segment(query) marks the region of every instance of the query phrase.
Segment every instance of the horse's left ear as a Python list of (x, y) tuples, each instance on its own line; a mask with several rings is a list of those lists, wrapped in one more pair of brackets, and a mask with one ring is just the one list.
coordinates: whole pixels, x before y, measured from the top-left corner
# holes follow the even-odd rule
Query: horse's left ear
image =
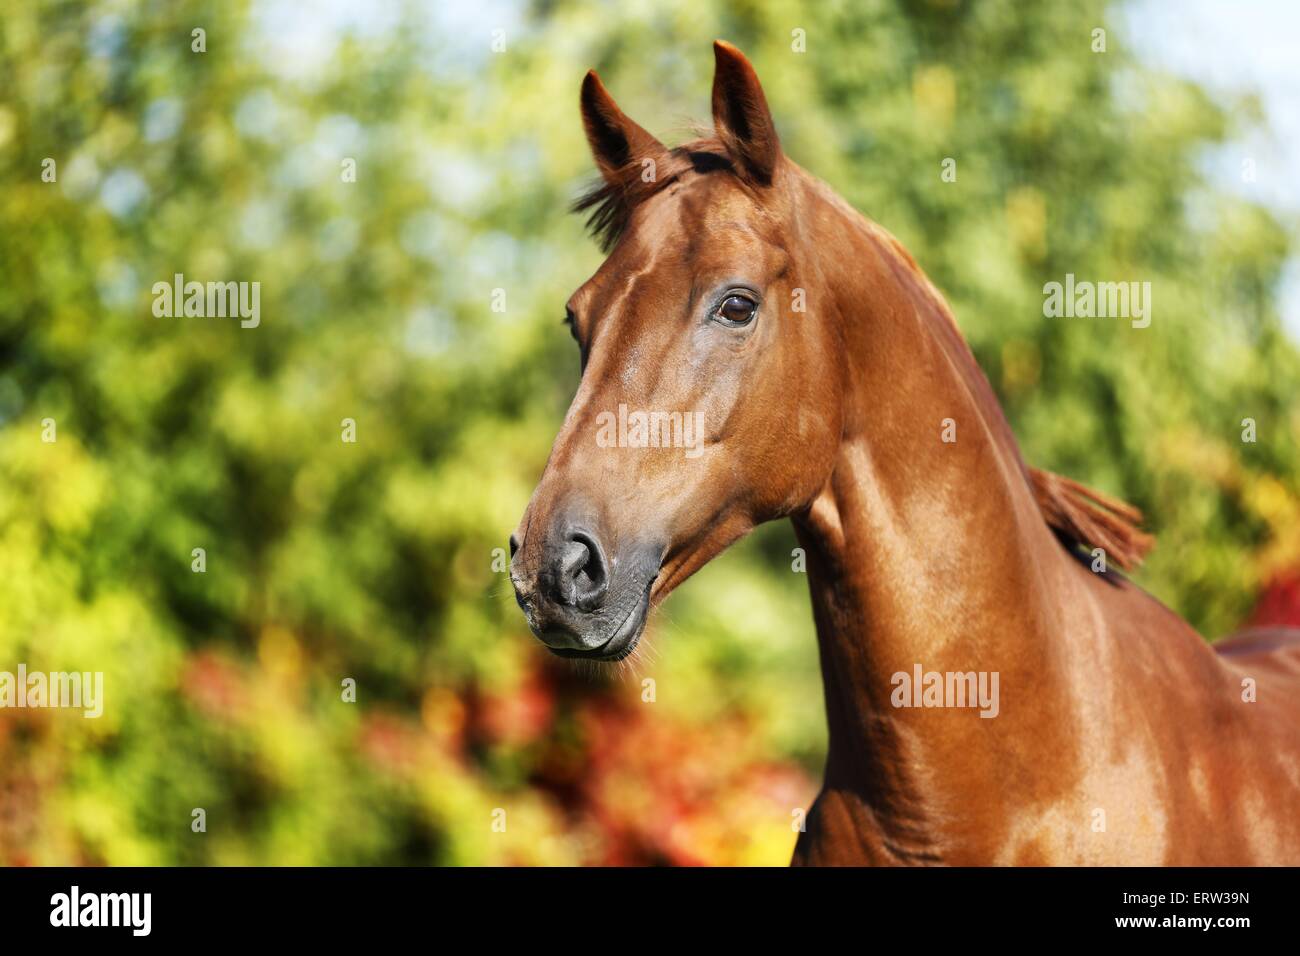
[(741, 51), (725, 41), (718, 40), (714, 42), (715, 66), (712, 101), (715, 130), (728, 152), (741, 167), (741, 172), (760, 185), (770, 185), (780, 159), (781, 151), (775, 126), (756, 72)]
[(629, 178), (642, 171), (635, 166), (648, 160), (658, 163), (665, 159), (667, 151), (657, 139), (624, 114), (607, 91), (594, 71), (589, 71), (583, 81), (580, 100), (583, 124), (593, 156), (602, 175), (607, 182), (615, 186), (624, 186)]

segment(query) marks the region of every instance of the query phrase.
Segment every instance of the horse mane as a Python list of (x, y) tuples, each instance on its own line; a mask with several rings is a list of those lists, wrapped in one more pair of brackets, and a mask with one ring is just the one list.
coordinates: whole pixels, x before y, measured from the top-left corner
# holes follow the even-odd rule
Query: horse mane
[[(1001, 436), (1020, 465), (1044, 521), (1067, 549), (1104, 550), (1107, 560), (1129, 571), (1137, 567), (1155, 542), (1153, 536), (1141, 530), (1143, 515), (1136, 507), (1059, 474), (1026, 466), (997, 397), (960, 331), (944, 297), (922, 271), (905, 247), (882, 227), (858, 213), (824, 183), (804, 173), (829, 200), (853, 213), (886, 251), (903, 281), (910, 281), (939, 316), (938, 328), (987, 421)], [(587, 228), (603, 252), (608, 254), (626, 230), (636, 206), (670, 186), (686, 173), (735, 169), (722, 142), (715, 137), (703, 137), (669, 150), (658, 159), (654, 173), (647, 181), (640, 164), (634, 161), (587, 189), (572, 205), (574, 213), (587, 213)]]
[(1140, 510), (1125, 502), (1083, 485), (1067, 477), (1039, 469), (1028, 468), (1031, 486), (1040, 510), (1049, 526), (1071, 546), (1078, 545), (1087, 550), (1102, 547), (1108, 559), (1127, 570), (1136, 568), (1154, 544), (1154, 536), (1140, 530), (1143, 516)]

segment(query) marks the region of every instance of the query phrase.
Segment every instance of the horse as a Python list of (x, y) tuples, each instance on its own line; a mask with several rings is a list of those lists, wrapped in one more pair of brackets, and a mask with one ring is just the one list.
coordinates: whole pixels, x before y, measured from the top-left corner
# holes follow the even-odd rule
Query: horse
[(943, 297), (897, 240), (784, 155), (756, 70), (735, 46), (717, 41), (712, 96), (713, 134), (670, 149), (624, 114), (593, 71), (581, 85), (581, 122), (602, 179), (577, 202), (608, 258), (566, 303), (566, 321), (581, 353), (581, 380), (537, 486), (510, 541), (512, 584), (532, 632), (557, 656), (602, 662), (621, 661), (635, 650), (652, 606), (758, 523), (789, 518), (806, 557), (829, 733), (824, 782), (796, 840), (793, 864), (1098, 865), (1300, 864), (1300, 631), (1257, 631), (1212, 644), (1126, 576), (1152, 545), (1136, 508), (1064, 477), (1027, 466), (1001, 408)]

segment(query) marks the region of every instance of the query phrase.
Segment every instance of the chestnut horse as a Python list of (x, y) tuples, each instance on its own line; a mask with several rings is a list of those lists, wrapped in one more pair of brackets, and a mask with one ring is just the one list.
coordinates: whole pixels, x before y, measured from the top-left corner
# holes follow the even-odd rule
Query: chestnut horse
[(557, 655), (619, 661), (636, 647), (650, 607), (758, 523), (789, 516), (805, 552), (824, 683), (830, 743), (824, 783), (795, 847), (794, 861), (809, 864), (1300, 864), (1300, 633), (1255, 632), (1210, 647), (1185, 621), (1102, 562), (1133, 567), (1149, 544), (1134, 509), (1059, 476), (1026, 467), (995, 397), (939, 293), (897, 241), (784, 156), (758, 77), (737, 48), (718, 42), (712, 99), (715, 136), (670, 150), (622, 113), (593, 72), (581, 86), (581, 118), (604, 183), (580, 201), (609, 257), (568, 301), (567, 318), (582, 354), (582, 378), (538, 486), (512, 541), (512, 581), (532, 631)]

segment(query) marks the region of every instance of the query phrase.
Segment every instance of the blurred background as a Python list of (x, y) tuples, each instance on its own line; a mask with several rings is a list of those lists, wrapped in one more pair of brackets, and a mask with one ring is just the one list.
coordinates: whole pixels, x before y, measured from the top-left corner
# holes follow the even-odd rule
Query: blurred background
[[(561, 323), (565, 298), (601, 261), (568, 205), (593, 174), (576, 107), (582, 73), (594, 66), (630, 116), (671, 142), (708, 114), (714, 37), (738, 43), (760, 71), (787, 153), (899, 237), (947, 295), (1033, 463), (1096, 485), (1143, 507), (1159, 542), (1137, 580), (1211, 638), (1249, 622), (1300, 621), (1300, 194), (1300, 17), (1292, 3), (785, 2), (492, 0), (410, 3), (112, 0), (90, 3), (9, 3), (0, 24), (0, 670), (104, 671), (105, 710), (97, 721), (68, 710), (0, 710), (0, 864), (786, 864), (794, 843), (793, 813), (816, 795), (826, 739), (805, 576), (792, 571), (790, 528), (768, 525), (703, 570), (659, 611), (636, 667), (593, 672), (550, 657), (527, 631), (500, 560), (578, 381), (578, 355)], [(1153, 323), (1043, 319), (1043, 285), (1070, 272), (1081, 279), (1151, 281)], [(151, 286), (178, 273), (191, 280), (261, 282), (261, 323), (153, 316)], [(957, 183), (940, 182), (946, 157), (958, 159)], [(1256, 420), (1258, 442), (1242, 443), (1242, 419)], [(356, 443), (341, 441), (342, 419), (356, 421)], [(193, 809), (206, 810), (207, 832), (192, 832)]]

